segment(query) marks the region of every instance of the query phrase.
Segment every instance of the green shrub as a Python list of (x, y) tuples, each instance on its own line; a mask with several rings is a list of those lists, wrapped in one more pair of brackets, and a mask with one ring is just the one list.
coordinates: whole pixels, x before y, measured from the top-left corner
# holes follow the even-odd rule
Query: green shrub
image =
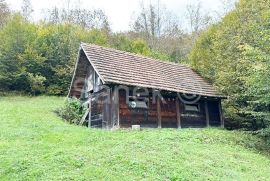
[(267, 142), (267, 144), (269, 144), (270, 146), (270, 127), (267, 127), (267, 128), (259, 130), (260, 131), (257, 131), (258, 136), (263, 139), (263, 140)]
[(46, 78), (40, 75), (35, 75), (31, 73), (28, 73), (28, 79), (31, 89), (31, 93), (34, 95), (42, 93), (44, 93), (45, 90), (44, 81), (46, 81)]
[(80, 100), (79, 100), (75, 98), (67, 98), (63, 107), (59, 108), (54, 112), (58, 113), (56, 114), (66, 121), (72, 124), (79, 124), (86, 110), (86, 108), (81, 104)]
[(52, 84), (51, 86), (50, 84), (46, 90), (48, 92), (45, 92), (49, 95), (66, 95), (67, 93), (68, 92), (64, 92), (64, 90), (60, 87), (57, 85)]

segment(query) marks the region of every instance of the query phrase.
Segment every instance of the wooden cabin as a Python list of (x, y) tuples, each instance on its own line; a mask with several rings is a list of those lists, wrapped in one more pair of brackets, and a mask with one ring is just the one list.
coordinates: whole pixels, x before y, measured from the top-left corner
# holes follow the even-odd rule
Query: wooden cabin
[(210, 84), (190, 68), (184, 65), (157, 60), (139, 55), (113, 49), (90, 44), (82, 43), (79, 50), (78, 58), (68, 96), (78, 98), (88, 107), (88, 111), (85, 115), (86, 120), (89, 127), (112, 128), (128, 128), (134, 125), (140, 125), (141, 127), (162, 128), (204, 127), (213, 126), (224, 126), (221, 105), (221, 100), (225, 97), (214, 89)]

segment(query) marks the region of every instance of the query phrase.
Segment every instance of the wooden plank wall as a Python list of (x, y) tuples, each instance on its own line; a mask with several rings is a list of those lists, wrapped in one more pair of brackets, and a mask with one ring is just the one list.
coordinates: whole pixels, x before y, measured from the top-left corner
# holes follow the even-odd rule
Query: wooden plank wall
[(106, 89), (104, 89), (99, 92), (95, 93), (91, 95), (92, 99), (91, 104), (91, 127), (106, 128), (111, 128), (112, 126), (112, 121), (111, 123), (112, 118), (111, 113), (112, 115), (111, 106), (110, 107), (111, 103), (110, 101), (111, 99), (111, 94), (110, 90)]
[[(138, 124), (142, 126), (143, 127), (150, 127), (154, 128), (158, 127), (158, 111), (157, 100), (153, 101), (153, 97), (149, 97), (149, 100), (148, 105), (149, 109), (147, 110), (134, 110), (130, 109), (126, 103), (126, 100), (125, 91), (120, 91), (119, 96), (119, 101), (120, 127), (131, 127), (132, 124)], [(160, 109), (161, 123), (161, 127), (170, 128), (176, 128), (177, 126), (177, 121), (176, 106), (175, 99), (173, 98), (165, 98), (166, 104), (163, 104), (161, 100), (160, 103)]]
[[(219, 101), (200, 100), (198, 103), (199, 105), (199, 112), (191, 111), (186, 111), (184, 104), (175, 98), (162, 96), (166, 102), (165, 104), (160, 101), (160, 110), (161, 126), (162, 128), (199, 127), (207, 127), (206, 114), (206, 106), (207, 104), (209, 115), (209, 126), (220, 126), (220, 122), (219, 107), (218, 108)], [(110, 108), (106, 106), (102, 108), (104, 117), (107, 121), (106, 126), (108, 128), (115, 127), (130, 128), (134, 124), (138, 124), (142, 127), (147, 127), (158, 128), (158, 101), (154, 101), (152, 97), (149, 97), (148, 106), (149, 110), (135, 109), (130, 109), (127, 103), (125, 90), (120, 90), (119, 95), (119, 111), (118, 108), (118, 102), (112, 102)], [(114, 96), (117, 100), (117, 95), (111, 93), (112, 97), (111, 100)], [(179, 114), (177, 114), (177, 110), (179, 110)], [(177, 108), (177, 101), (179, 106)], [(103, 123), (103, 127), (105, 127)]]
[(164, 99), (166, 103), (162, 103), (161, 101), (161, 118), (162, 128), (177, 128), (177, 120), (176, 105), (175, 100), (176, 102), (176, 98), (164, 98)]
[(74, 79), (73, 84), (71, 87), (71, 89), (70, 96), (73, 97), (79, 98), (81, 94), (81, 91), (78, 90), (81, 90), (83, 88), (84, 84), (84, 79), (85, 79), (88, 72), (87, 72), (89, 68), (90, 64), (84, 52), (82, 51), (81, 50), (80, 55), (78, 62), (78, 66), (76, 70), (75, 75), (76, 75)]
[(129, 109), (128, 104), (126, 104), (126, 94), (124, 90), (120, 90), (119, 95), (119, 105), (120, 127), (125, 127), (123, 128), (130, 127), (134, 124), (141, 124), (139, 125), (147, 124), (147, 120), (146, 122), (147, 116), (147, 110), (137, 110)]
[(152, 97), (150, 97), (149, 99), (149, 103), (148, 107), (149, 105), (148, 120), (148, 124), (146, 124), (146, 126), (155, 128), (158, 127), (158, 122), (157, 124), (158, 119), (157, 114), (158, 116), (157, 109), (157, 100), (154, 101)]
[(184, 106), (185, 105), (181, 103), (180, 106), (182, 111), (181, 112), (181, 126), (184, 127), (204, 127), (208, 126), (206, 124), (205, 105), (205, 104), (203, 100), (201, 100), (198, 102), (200, 111), (198, 112), (190, 111), (186, 111)]
[(114, 87), (112, 85), (111, 90), (111, 118), (112, 128), (119, 128), (119, 95), (118, 90)]

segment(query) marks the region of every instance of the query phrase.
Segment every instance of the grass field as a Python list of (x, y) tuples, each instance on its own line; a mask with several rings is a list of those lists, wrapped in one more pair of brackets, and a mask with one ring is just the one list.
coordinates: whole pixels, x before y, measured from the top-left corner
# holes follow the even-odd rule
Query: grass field
[(216, 129), (148, 129), (140, 131), (122, 130), (112, 131), (86, 128), (67, 124), (59, 119), (52, 111), (63, 103), (64, 98), (52, 97), (0, 97), (0, 180), (253, 180), (270, 180), (270, 157), (265, 150), (261, 152), (254, 147), (263, 147), (263, 143), (255, 137), (241, 132)]

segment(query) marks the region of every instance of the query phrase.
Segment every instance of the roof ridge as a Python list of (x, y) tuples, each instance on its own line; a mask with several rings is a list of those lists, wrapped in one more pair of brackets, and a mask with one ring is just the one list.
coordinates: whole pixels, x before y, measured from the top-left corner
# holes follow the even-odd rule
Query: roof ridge
[(185, 64), (183, 64), (172, 62), (165, 61), (160, 59), (156, 59), (151, 57), (148, 57), (144, 55), (134, 53), (121, 50), (115, 49), (116, 48), (102, 46), (90, 43), (87, 43), (81, 42), (81, 45), (84, 44), (87, 46), (91, 46), (103, 49), (111, 50), (117, 52), (125, 54), (139, 57), (149, 59), (151, 61), (159, 62), (161, 63), (174, 65), (179, 66), (185, 67), (190, 69), (194, 71), (191, 67)]

